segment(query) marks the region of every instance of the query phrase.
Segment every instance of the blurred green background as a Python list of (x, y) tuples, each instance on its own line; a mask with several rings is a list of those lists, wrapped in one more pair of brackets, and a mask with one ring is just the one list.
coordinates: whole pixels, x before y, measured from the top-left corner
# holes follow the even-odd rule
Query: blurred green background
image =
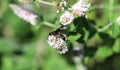
[[(14, 14), (12, 10), (9, 6), (10, 3), (15, 3), (19, 5), (21, 4), (16, 0), (0, 0), (0, 70), (86, 70), (83, 68), (85, 68), (89, 70), (120, 70), (120, 24), (119, 26), (117, 22), (116, 24), (116, 20), (120, 15), (120, 0), (90, 0), (91, 4), (91, 6), (87, 15), (88, 15), (88, 19), (86, 20), (83, 19), (83, 21), (87, 21), (88, 25), (84, 26), (89, 28), (88, 29), (88, 30), (83, 28), (83, 32), (82, 32), (80, 37), (77, 41), (81, 44), (85, 44), (84, 49), (84, 54), (80, 54), (80, 55), (84, 55), (82, 61), (79, 63), (75, 62), (74, 58), (77, 57), (73, 52), (71, 43), (68, 43), (69, 52), (65, 54), (60, 54), (54, 49), (48, 46), (47, 39), (49, 32), (50, 32), (57, 28), (56, 26), (59, 26), (59, 18), (61, 14), (56, 14), (54, 9), (53, 6), (51, 6), (44, 4), (40, 3), (40, 6), (36, 5), (32, 5), (31, 11), (32, 11), (40, 16), (40, 20), (36, 26), (31, 25)], [(66, 0), (70, 5), (74, 4), (77, 0)], [(53, 25), (48, 25), (48, 23), (51, 24), (55, 25), (55, 28), (51, 27)], [(70, 28), (75, 27), (72, 23)], [(52, 2), (52, 0), (46, 0), (44, 1)], [(71, 38), (72, 39), (78, 36), (76, 35)], [(112, 27), (108, 25), (112, 23)], [(83, 43), (82, 39), (83, 40), (85, 41)]]

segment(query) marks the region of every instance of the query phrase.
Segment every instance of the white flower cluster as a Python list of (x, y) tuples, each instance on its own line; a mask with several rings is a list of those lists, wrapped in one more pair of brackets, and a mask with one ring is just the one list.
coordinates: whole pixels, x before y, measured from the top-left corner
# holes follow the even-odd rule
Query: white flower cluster
[(67, 46), (66, 45), (66, 36), (65, 35), (60, 33), (60, 34), (55, 32), (51, 32), (49, 35), (48, 40), (49, 41), (47, 41), (49, 45), (53, 48), (54, 48), (59, 52), (57, 53), (63, 54), (67, 52), (68, 50)]
[(77, 15), (78, 16), (85, 16), (87, 11), (88, 11), (89, 6), (90, 8), (90, 3), (88, 3), (83, 0), (79, 0), (76, 4), (73, 5), (71, 9), (72, 9), (73, 14)]
[(73, 14), (69, 13), (71, 12), (66, 11), (60, 18), (60, 20), (61, 24), (65, 26), (70, 24), (72, 22), (74, 18)]
[(15, 4), (11, 4), (9, 5), (12, 10), (13, 10), (15, 14), (24, 20), (32, 24), (32, 25), (36, 25), (37, 21), (38, 15), (36, 15), (31, 12), (26, 10), (19, 6)]
[(90, 3), (85, 3), (84, 0), (79, 0), (77, 3), (72, 6), (71, 11), (72, 9), (72, 15), (71, 13), (67, 11), (62, 15), (61, 14), (60, 20), (61, 24), (65, 26), (69, 25), (74, 19), (74, 15), (73, 14), (77, 15), (78, 16), (85, 16), (87, 11), (88, 11), (89, 6), (90, 8)]

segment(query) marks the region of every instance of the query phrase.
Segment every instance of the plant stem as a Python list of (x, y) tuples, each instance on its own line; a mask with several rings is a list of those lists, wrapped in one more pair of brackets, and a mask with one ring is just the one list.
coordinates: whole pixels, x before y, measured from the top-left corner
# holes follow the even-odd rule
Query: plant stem
[(55, 6), (55, 4), (45, 1), (41, 0), (37, 0), (37, 4), (38, 2), (41, 3), (48, 5)]
[(103, 32), (108, 29), (108, 28), (112, 26), (112, 23), (110, 23), (105, 26), (105, 27), (97, 29), (98, 32)]
[(113, 8), (114, 0), (109, 0), (109, 22), (112, 22), (112, 16)]
[[(107, 5), (95, 5), (91, 7), (90, 7), (89, 11), (92, 11), (96, 9), (104, 9), (108, 11), (110, 11), (110, 10)], [(113, 9), (112, 7), (112, 11), (117, 10), (119, 10), (120, 9), (120, 5), (115, 5)], [(70, 8), (70, 10), (71, 10), (71, 9)]]
[(54, 24), (47, 22), (44, 21), (43, 24), (44, 25), (54, 28), (56, 26)]
[(96, 5), (91, 7), (90, 7), (89, 11), (92, 11), (96, 9), (109, 9), (104, 5)]
[[(101, 28), (96, 31), (101, 32), (103, 32), (108, 29), (108, 28), (112, 26), (112, 28), (114, 27), (113, 24), (114, 20), (112, 18), (112, 14), (114, 9), (113, 8), (114, 0), (109, 0), (109, 24), (108, 24), (102, 28)], [(113, 29), (112, 30), (113, 33)]]
[(114, 24), (115, 26), (114, 21), (115, 20), (112, 20), (113, 9), (114, 1), (115, 0), (109, 0), (109, 22), (112, 23), (113, 23), (112, 25), (111, 32), (112, 30), (112, 35), (114, 35)]

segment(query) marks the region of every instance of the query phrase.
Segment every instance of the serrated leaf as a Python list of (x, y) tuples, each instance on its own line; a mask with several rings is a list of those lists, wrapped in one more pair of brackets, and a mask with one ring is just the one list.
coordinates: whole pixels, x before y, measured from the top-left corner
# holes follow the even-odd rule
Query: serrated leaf
[(98, 34), (97, 32), (92, 38), (88, 39), (86, 43), (87, 43), (87, 46), (91, 46), (100, 45), (102, 42), (102, 40)]
[(73, 31), (75, 28), (74, 24), (72, 22), (70, 26), (70, 31)]
[(85, 31), (84, 40), (87, 41), (89, 34), (89, 33), (86, 29), (82, 29)]
[(118, 25), (116, 24), (118, 23), (113, 23), (112, 28), (112, 34), (111, 37), (112, 35), (115, 39), (120, 33), (120, 26)]
[(76, 40), (82, 35), (78, 34), (74, 36), (69, 36), (68, 39), (69, 40), (72, 42), (76, 41)]
[(108, 46), (102, 46), (100, 47), (99, 47), (95, 55), (95, 58), (99, 60), (103, 60), (112, 55), (113, 53), (112, 48), (111, 48)]
[(116, 39), (115, 44), (114, 42), (113, 48), (112, 48), (115, 53), (120, 53), (120, 39)]

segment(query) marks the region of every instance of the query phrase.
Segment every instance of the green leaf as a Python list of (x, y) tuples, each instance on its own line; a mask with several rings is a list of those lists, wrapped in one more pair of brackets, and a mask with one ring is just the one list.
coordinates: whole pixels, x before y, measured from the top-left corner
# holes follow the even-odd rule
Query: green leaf
[(102, 61), (105, 60), (105, 59), (113, 54), (112, 48), (111, 48), (107, 46), (100, 46), (97, 51), (95, 55), (95, 57), (98, 61)]
[(85, 57), (84, 58), (84, 63), (87, 64), (89, 60), (89, 57), (87, 56)]
[(86, 29), (82, 29), (85, 31), (84, 40), (87, 41), (89, 34), (89, 33)]
[(92, 38), (88, 39), (86, 43), (87, 43), (87, 46), (93, 46), (100, 45), (102, 42), (103, 41), (100, 37), (98, 33), (96, 33)]
[(112, 34), (111, 37), (112, 35), (115, 39), (120, 33), (120, 27), (117, 23), (113, 23), (112, 28)]
[(114, 42), (113, 48), (112, 48), (115, 53), (120, 53), (120, 39), (116, 39), (115, 44)]
[(82, 35), (78, 34), (74, 36), (69, 36), (68, 39), (69, 40), (72, 42), (76, 41), (76, 40)]
[(95, 64), (95, 59), (92, 57), (90, 57), (86, 56), (85, 58), (84, 56), (84, 61), (87, 66), (89, 67), (93, 67)]
[(70, 31), (74, 31), (76, 27), (75, 26), (72, 22), (70, 26)]

